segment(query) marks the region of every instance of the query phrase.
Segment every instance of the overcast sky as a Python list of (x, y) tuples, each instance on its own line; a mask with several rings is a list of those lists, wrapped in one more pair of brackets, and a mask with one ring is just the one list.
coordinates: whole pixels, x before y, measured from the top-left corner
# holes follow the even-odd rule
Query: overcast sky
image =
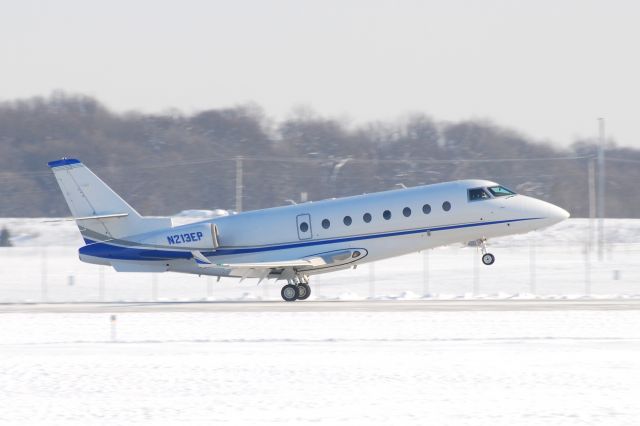
[(425, 112), (440, 120), (486, 118), (535, 138), (569, 145), (576, 137), (589, 137), (597, 133), (597, 116), (607, 118), (607, 133), (621, 145), (640, 147), (640, 83), (640, 2), (617, 0), (596, 1), (580, 0), (377, 1), (367, 0), (272, 1), (246, 0), (210, 1), (108, 0), (0, 1), (0, 100), (48, 94), (57, 89), (95, 96), (117, 112), (135, 109), (153, 112), (173, 107), (189, 112), (255, 101), (276, 118), (286, 117), (295, 105), (308, 105), (321, 114), (347, 117), (355, 121), (396, 118), (413, 111)]

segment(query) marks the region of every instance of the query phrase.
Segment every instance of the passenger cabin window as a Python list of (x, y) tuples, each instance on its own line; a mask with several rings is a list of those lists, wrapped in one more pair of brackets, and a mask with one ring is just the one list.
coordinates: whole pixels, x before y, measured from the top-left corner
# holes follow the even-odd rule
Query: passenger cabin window
[(328, 219), (324, 219), (321, 224), (324, 229), (328, 229), (330, 226), (330, 221)]
[(389, 210), (385, 210), (383, 213), (383, 217), (385, 220), (389, 220), (391, 217), (391, 212)]
[(352, 218), (349, 216), (345, 216), (343, 220), (343, 222), (346, 226), (350, 226), (352, 223)]
[(516, 193), (503, 186), (492, 186), (494, 187), (489, 187), (488, 190), (492, 193), (494, 197), (498, 197), (511, 196), (516, 195)]
[(476, 188), (472, 189), (468, 189), (468, 200), (471, 201), (477, 201), (491, 198), (484, 188)]
[(451, 205), (450, 202), (446, 201), (442, 204), (443, 211), (444, 209), (444, 211), (448, 211), (451, 209)]
[(403, 210), (403, 214), (406, 218), (407, 217), (411, 216), (411, 212), (412, 213), (410, 208), (409, 207), (405, 207)]
[(307, 232), (309, 230), (309, 226), (306, 222), (302, 222), (299, 227), (301, 232)]
[(428, 204), (424, 204), (422, 208), (423, 213), (425, 214), (429, 214), (431, 211), (431, 206)]
[(372, 218), (372, 215), (369, 213), (365, 213), (363, 216), (363, 220), (366, 224), (367, 223), (371, 222)]

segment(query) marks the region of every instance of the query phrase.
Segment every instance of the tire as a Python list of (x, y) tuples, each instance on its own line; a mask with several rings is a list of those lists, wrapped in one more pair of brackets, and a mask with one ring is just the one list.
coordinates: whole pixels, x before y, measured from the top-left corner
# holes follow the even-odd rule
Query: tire
[(296, 301), (298, 299), (299, 295), (298, 287), (296, 285), (292, 284), (287, 284), (282, 288), (281, 292), (281, 296), (285, 301), (290, 302)]
[(309, 297), (311, 293), (311, 289), (309, 285), (305, 283), (302, 283), (298, 285), (298, 290), (299, 294), (298, 296), (298, 300), (305, 300)]
[(492, 265), (495, 261), (495, 257), (494, 255), (490, 253), (487, 253), (482, 256), (482, 262), (486, 265)]

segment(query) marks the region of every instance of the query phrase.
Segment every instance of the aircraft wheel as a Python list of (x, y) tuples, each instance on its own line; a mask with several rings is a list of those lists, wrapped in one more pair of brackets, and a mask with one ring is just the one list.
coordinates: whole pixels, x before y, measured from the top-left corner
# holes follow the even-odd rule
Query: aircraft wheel
[(490, 253), (487, 253), (482, 256), (482, 262), (486, 265), (492, 265), (495, 261), (495, 257), (494, 255)]
[(297, 286), (299, 295), (298, 296), (298, 300), (304, 300), (308, 298), (310, 296), (311, 290), (310, 286), (306, 283), (302, 283)]
[(281, 291), (281, 295), (283, 299), (284, 300), (288, 302), (292, 302), (298, 299), (299, 295), (299, 291), (297, 286), (293, 284), (288, 284), (283, 287)]

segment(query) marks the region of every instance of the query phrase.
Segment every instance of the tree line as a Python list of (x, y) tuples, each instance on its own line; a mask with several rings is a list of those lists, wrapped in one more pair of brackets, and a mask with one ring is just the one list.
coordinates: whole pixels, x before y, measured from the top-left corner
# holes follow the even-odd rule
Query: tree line
[[(144, 215), (170, 215), (185, 209), (235, 208), (237, 159), (242, 157), (243, 210), (251, 210), (295, 202), (345, 196), (458, 179), (479, 178), (494, 180), (519, 192), (541, 198), (566, 208), (576, 217), (588, 217), (588, 170), (596, 151), (595, 140), (579, 140), (567, 148), (559, 148), (548, 142), (534, 140), (513, 130), (488, 121), (470, 120), (455, 122), (438, 121), (426, 114), (416, 113), (395, 120), (357, 124), (299, 109), (281, 121), (275, 121), (257, 105), (249, 104), (203, 111), (189, 115), (174, 111), (156, 114), (144, 114), (139, 112), (115, 113), (91, 97), (58, 93), (49, 96), (0, 103), (0, 217), (68, 216), (69, 212), (46, 162), (64, 156), (79, 158)], [(638, 217), (640, 169), (640, 150), (620, 147), (608, 140), (606, 193), (607, 215), (611, 217)]]

